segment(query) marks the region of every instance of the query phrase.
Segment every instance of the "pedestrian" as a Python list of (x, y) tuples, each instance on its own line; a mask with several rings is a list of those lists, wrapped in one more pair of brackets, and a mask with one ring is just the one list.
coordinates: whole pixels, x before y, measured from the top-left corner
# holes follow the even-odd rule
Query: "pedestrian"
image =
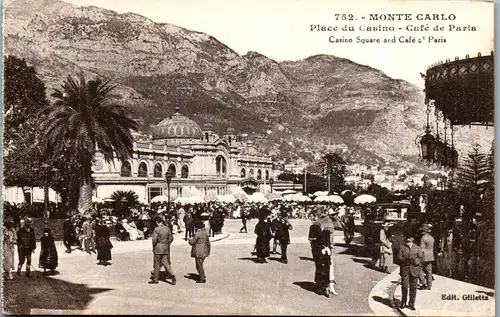
[(110, 240), (110, 233), (105, 221), (102, 217), (101, 219), (96, 227), (95, 232), (95, 240), (97, 252), (97, 259), (99, 260), (98, 265), (102, 265), (107, 266), (111, 260), (111, 250), (113, 246)]
[(420, 242), (420, 248), (423, 250), (422, 273), (420, 280), (422, 285), (421, 290), (430, 290), (432, 286), (432, 279), (433, 281), (432, 272), (432, 267), (435, 260), (434, 253), (434, 239), (430, 233), (430, 225), (424, 224), (421, 228), (422, 236)]
[(267, 209), (261, 208), (259, 216), (259, 222), (255, 225), (254, 233), (257, 235), (255, 248), (257, 255), (257, 263), (267, 263), (266, 258), (270, 256), (270, 246), (269, 244), (272, 236), (271, 231), (271, 226), (267, 219), (267, 214), (269, 213)]
[(148, 283), (151, 284), (158, 284), (160, 274), (161, 266), (164, 266), (167, 273), (171, 279), (171, 284), (174, 285), (176, 284), (176, 278), (172, 270), (170, 261), (169, 257), (170, 253), (170, 246), (174, 238), (173, 237), (171, 229), (165, 224), (165, 221), (162, 217), (158, 216), (155, 219), (157, 226), (154, 230), (152, 236), (152, 242), (154, 257), (154, 270), (152, 278)]
[(398, 259), (397, 259), (401, 246), (405, 244), (405, 236), (403, 231), (403, 227), (400, 225), (399, 225), (391, 227), (394, 229), (395, 228), (396, 229), (394, 233), (391, 238), (392, 247), (393, 253), (392, 251), (393, 257), (393, 263), (399, 265)]
[[(400, 264), (400, 274), (402, 281), (402, 298), (400, 308), (408, 308), (411, 310), (415, 310), (415, 305), (418, 282), (420, 276), (421, 266), (420, 267), (423, 257), (423, 252), (420, 247), (413, 243), (415, 238), (411, 235), (407, 235), (405, 238), (405, 245), (401, 246), (398, 255), (398, 261)], [(409, 301), (407, 305), (408, 293), (409, 291)]]
[(192, 237), (194, 233), (193, 226), (192, 221), (193, 223), (193, 211), (191, 207), (186, 213), (183, 220), (185, 225), (185, 240), (187, 240)]
[(390, 273), (388, 268), (390, 265), (390, 256), (392, 253), (392, 244), (389, 238), (389, 233), (388, 228), (389, 230), (390, 225), (388, 222), (384, 222), (380, 231), (380, 262), (379, 267), (380, 271), (386, 273)]
[(82, 226), (83, 241), (84, 247), (84, 251), (88, 253), (89, 254), (91, 254), (93, 235), (93, 233), (91, 225), (88, 217), (85, 217)]
[(459, 236), (455, 234), (454, 230), (451, 225), (444, 236), (441, 240), (440, 251), (439, 255), (443, 258), (444, 266), (442, 274), (447, 277), (457, 278), (458, 268), (458, 250), (460, 245)]
[(277, 237), (276, 232), (281, 225), (281, 223), (279, 217), (278, 217), (273, 214), (272, 216), (271, 225), (271, 230), (273, 238), (273, 245), (272, 254), (276, 254), (277, 252), (277, 246), (279, 242), (278, 235)]
[(15, 263), (14, 256), (15, 250), (14, 246), (17, 242), (17, 235), (15, 229), (15, 224), (12, 218), (8, 218), (4, 219), (3, 236), (4, 237), (3, 242), (3, 259), (4, 277), (8, 280), (13, 280), (12, 272), (11, 271), (15, 269)]
[(31, 264), (31, 255), (35, 252), (36, 246), (36, 241), (34, 229), (32, 227), (33, 222), (30, 218), (26, 218), (24, 227), (20, 228), (17, 232), (18, 251), (19, 261), (17, 275), (20, 276), (22, 268), (26, 260), (26, 276), (30, 278)]
[[(240, 229), (239, 232), (242, 233), (244, 229), (245, 234), (246, 232), (247, 234), (247, 225), (248, 215), (246, 211), (242, 208), (241, 209), (241, 214), (240, 212), (242, 224), (243, 225)], [(238, 208), (240, 208), (239, 206)]]
[(276, 227), (275, 238), (277, 238), (280, 245), (281, 253), (281, 262), (285, 264), (289, 263), (288, 262), (287, 253), (287, 248), (290, 243), (290, 235), (289, 230), (293, 230), (293, 226), (291, 224), (288, 219), (288, 215), (286, 211), (282, 211), (282, 212), (279, 218), (279, 223)]
[(334, 232), (337, 220), (336, 217), (339, 212), (331, 208), (330, 208), (327, 215), (323, 210), (320, 216), (310, 227), (309, 232), (309, 240), (311, 243), (311, 250), (313, 255), (313, 259), (315, 263), (315, 275), (316, 293), (328, 297), (332, 294), (337, 295), (334, 285), (336, 283), (335, 279), (333, 258), (334, 236)]
[(191, 257), (195, 258), (195, 263), (196, 267), (199, 277), (196, 283), (206, 283), (206, 277), (203, 264), (206, 257), (210, 255), (211, 246), (208, 233), (204, 228), (205, 226), (202, 220), (196, 220), (194, 223), (195, 230), (195, 235), (189, 241), (189, 243), (192, 247), (191, 253)]
[(44, 275), (46, 275), (46, 269), (50, 270), (51, 275), (55, 275), (55, 270), (58, 265), (58, 256), (57, 251), (54, 240), (54, 237), (52, 236), (50, 228), (44, 228), (42, 237), (41, 238), (41, 249), (39, 259), (39, 267), (44, 269)]
[(71, 217), (67, 217), (63, 224), (63, 243), (66, 248), (66, 253), (71, 253), (72, 249), (71, 248), (74, 243), (75, 243), (76, 239), (75, 227), (74, 226)]

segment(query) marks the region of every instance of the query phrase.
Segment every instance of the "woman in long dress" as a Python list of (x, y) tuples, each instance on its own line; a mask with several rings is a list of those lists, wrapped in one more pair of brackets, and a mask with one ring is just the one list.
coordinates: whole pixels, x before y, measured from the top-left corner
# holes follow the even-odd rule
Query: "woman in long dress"
[(13, 280), (14, 278), (11, 272), (11, 270), (15, 269), (15, 265), (14, 260), (15, 249), (14, 245), (17, 241), (17, 235), (14, 227), (15, 225), (11, 218), (7, 218), (4, 222), (3, 232), (4, 236), (3, 245), (3, 252), (4, 260), (3, 265), (5, 276), (5, 278), (9, 280)]
[(58, 265), (58, 256), (53, 236), (51, 235), (51, 231), (48, 227), (43, 230), (43, 235), (41, 238), (41, 248), (39, 260), (39, 267), (44, 269), (44, 275), (46, 275), (46, 269), (50, 270), (52, 276), (55, 274), (55, 270)]
[(256, 225), (254, 232), (257, 236), (256, 242), (257, 260), (258, 263), (267, 263), (266, 258), (270, 256), (270, 241), (272, 236), (270, 222), (266, 221), (266, 217), (261, 210), (261, 214), (259, 217), (259, 221)]
[(95, 233), (96, 234), (95, 238), (97, 253), (97, 258), (99, 261), (98, 265), (102, 265), (106, 266), (110, 264), (107, 262), (111, 260), (111, 248), (113, 247), (110, 240), (110, 235), (109, 230), (105, 223), (104, 219), (100, 219), (98, 225), (96, 226)]
[(139, 236), (138, 231), (138, 230), (134, 228), (129, 224), (127, 219), (123, 219), (122, 224), (123, 227), (129, 234), (131, 242), (137, 240)]

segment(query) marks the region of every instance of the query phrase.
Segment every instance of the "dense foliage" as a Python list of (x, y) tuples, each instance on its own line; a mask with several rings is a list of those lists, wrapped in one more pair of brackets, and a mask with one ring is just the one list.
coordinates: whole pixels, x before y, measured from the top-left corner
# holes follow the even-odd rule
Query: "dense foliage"
[(56, 89), (52, 96), (57, 100), (54, 104), (46, 108), (44, 112), (46, 117), (39, 126), (41, 133), (42, 146), (46, 154), (53, 158), (59, 157), (64, 152), (66, 157), (77, 162), (80, 166), (78, 176), (79, 193), (78, 208), (80, 212), (84, 212), (92, 208), (92, 163), (98, 147), (107, 162), (113, 161), (115, 154), (118, 159), (123, 160), (131, 156), (133, 149), (133, 138), (130, 130), (137, 130), (138, 124), (129, 115), (122, 106), (114, 104), (111, 93), (116, 88), (108, 82), (98, 78), (87, 81), (83, 75), (77, 81), (69, 75), (60, 90)]

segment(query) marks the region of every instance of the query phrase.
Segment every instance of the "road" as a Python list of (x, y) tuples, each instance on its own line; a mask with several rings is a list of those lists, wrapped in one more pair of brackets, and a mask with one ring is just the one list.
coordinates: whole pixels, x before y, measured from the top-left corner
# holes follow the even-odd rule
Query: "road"
[[(184, 275), (196, 272), (194, 261), (190, 256), (190, 247), (186, 244), (172, 246), (172, 267), (177, 276), (177, 285), (173, 286), (165, 282), (153, 285), (147, 284), (152, 267), (152, 253), (150, 249), (119, 252), (113, 255), (112, 265), (107, 267), (98, 266), (95, 255), (65, 256), (60, 261), (57, 275), (49, 277), (27, 278), (23, 276), (13, 281), (7, 281), (5, 288), (7, 306), (19, 313), (58, 313), (70, 313), (65, 310), (83, 313), (105, 314), (265, 314), (306, 315), (310, 314), (333, 315), (357, 315), (372, 314), (368, 304), (370, 290), (386, 275), (366, 267), (368, 259), (363, 253), (363, 247), (354, 245), (348, 248), (342, 245), (341, 231), (337, 231), (339, 242), (335, 248), (336, 258), (335, 262), (338, 295), (328, 298), (314, 294), (313, 289), (314, 266), (307, 238), (309, 221), (293, 221), (294, 229), (291, 233), (292, 243), (289, 247), (289, 263), (285, 265), (277, 261), (280, 255), (272, 255), (267, 264), (254, 263), (255, 257), (251, 255), (255, 238), (253, 231), (256, 221), (249, 222), (249, 234), (238, 233), (241, 223), (236, 220), (227, 220), (223, 231), (230, 234), (229, 238), (212, 243), (212, 254), (206, 261), (207, 284), (198, 284)], [(362, 237), (357, 237), (354, 241), (360, 241)]]

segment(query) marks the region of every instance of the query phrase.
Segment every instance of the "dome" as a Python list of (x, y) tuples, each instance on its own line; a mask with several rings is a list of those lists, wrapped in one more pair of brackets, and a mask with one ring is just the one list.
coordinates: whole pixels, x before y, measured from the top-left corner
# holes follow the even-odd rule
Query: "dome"
[(236, 132), (234, 128), (230, 127), (227, 129), (227, 134), (229, 134), (234, 135)]
[(152, 129), (153, 139), (191, 139), (202, 138), (202, 131), (198, 124), (194, 121), (185, 116), (181, 115), (177, 106), (175, 112), (172, 116), (166, 118), (154, 127)]

